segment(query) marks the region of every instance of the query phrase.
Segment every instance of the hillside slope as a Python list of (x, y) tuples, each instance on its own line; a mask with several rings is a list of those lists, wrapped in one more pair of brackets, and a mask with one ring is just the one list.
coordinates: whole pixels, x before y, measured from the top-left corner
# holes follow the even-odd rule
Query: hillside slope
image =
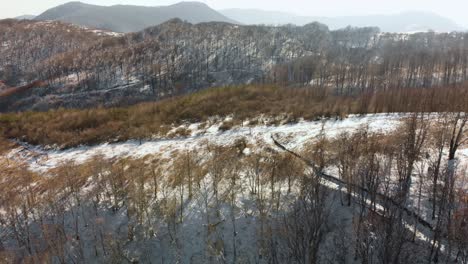
[[(437, 114), (418, 116), (403, 114), (351, 116), (342, 120), (328, 119), (320, 121), (272, 126), (257, 124), (238, 126), (223, 132), (220, 122), (188, 124), (172, 130), (191, 129), (187, 135), (175, 138), (107, 144), (63, 150), (48, 150), (24, 144), (0, 156), (0, 190), (7, 199), (1, 199), (0, 214), (5, 221), (0, 227), (0, 235), (5, 246), (3, 258), (9, 263), (18, 258), (30, 256), (48, 260), (66, 253), (73, 262), (78, 262), (201, 263), (225, 261), (229, 263), (303, 263), (297, 259), (315, 258), (315, 263), (340, 263), (344, 258), (349, 263), (361, 263), (361, 259), (396, 259), (400, 263), (424, 263), (435, 254), (430, 250), (432, 237), (446, 226), (439, 227), (440, 214), (435, 221), (430, 216), (432, 191), (424, 165), (438, 158), (432, 145), (427, 141), (416, 161), (408, 194), (403, 191), (400, 170), (403, 150), (411, 135), (411, 126), (424, 127), (427, 121), (435, 129), (439, 120)], [(457, 166), (452, 186), (466, 191), (468, 150), (462, 145), (457, 154)], [(466, 240), (463, 222), (453, 221), (458, 233), (436, 240), (446, 246), (449, 238), (461, 252)], [(39, 247), (31, 252), (16, 249), (29, 245), (17, 233), (31, 237)], [(281, 149), (276, 142), (310, 161), (306, 163)], [(455, 220), (462, 216), (464, 204), (454, 203)], [(16, 229), (13, 220), (36, 231), (31, 233)], [(11, 208), (18, 208), (24, 216), (29, 211), (40, 217), (19, 217)], [(456, 259), (444, 250), (437, 249), (437, 256)], [(24, 194), (24, 189), (35, 203), (25, 203)], [(314, 161), (321, 164), (320, 173), (312, 169)], [(297, 243), (316, 246), (296, 248)], [(438, 134), (429, 131), (429, 139)]]
[[(314, 23), (303, 26), (245, 26), (219, 22), (192, 24), (176, 18), (161, 24), (135, 33), (119, 34), (92, 29), (87, 29), (57, 21), (24, 21), (9, 20), (0, 22), (6, 26), (0, 29), (3, 40), (0, 52), (0, 78), (11, 87), (23, 86), (39, 81), (46, 83), (46, 89), (31, 89), (24, 93), (17, 93), (7, 98), (0, 96), (0, 111), (41, 110), (62, 107), (83, 108), (93, 106), (119, 106), (132, 104), (143, 101), (156, 100), (212, 87), (251, 84), (271, 84), (289, 86), (306, 86), (326, 94), (351, 95), (365, 92), (391, 89), (442, 86), (461, 83), (467, 80), (468, 52), (464, 47), (467, 33), (427, 33), (411, 34), (381, 33), (374, 27), (329, 30), (324, 24)], [(57, 40), (70, 37), (76, 39), (71, 42)], [(43, 31), (54, 38), (44, 38), (44, 34), (35, 34)], [(59, 28), (74, 28), (68, 32)]]

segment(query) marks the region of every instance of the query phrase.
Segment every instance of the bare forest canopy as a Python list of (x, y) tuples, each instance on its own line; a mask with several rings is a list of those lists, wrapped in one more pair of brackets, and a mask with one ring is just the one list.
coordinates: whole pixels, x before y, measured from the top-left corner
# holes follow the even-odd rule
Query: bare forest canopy
[[(49, 22), (5, 20), (0, 21), (0, 77), (4, 85), (0, 87), (0, 103), (0, 111), (45, 110), (62, 107), (69, 108), (81, 108), (99, 106), (112, 107), (128, 105), (143, 101), (152, 101), (192, 92), (210, 87), (249, 84), (271, 84), (288, 87), (306, 87), (315, 93), (320, 92), (340, 96), (355, 96), (382, 91), (406, 88), (453, 87), (464, 83), (467, 78), (468, 47), (466, 33), (429, 33), (406, 34), (382, 33), (376, 28), (349, 28), (332, 31), (322, 24), (314, 23), (303, 26), (243, 26), (217, 22), (192, 24), (175, 19), (157, 26), (148, 28), (140, 32), (123, 34), (85, 28), (59, 22)], [(30, 87), (27, 89), (11, 89), (19, 87)], [(31, 86), (36, 81), (40, 86)]]
[(318, 22), (301, 26), (245, 26), (216, 22), (192, 24), (175, 19), (139, 32), (123, 34), (52, 21), (0, 20), (0, 263), (395, 263), (468, 263), (468, 140), (466, 132), (468, 121), (468, 33), (433, 33), (404, 34), (382, 33), (374, 27), (331, 30)]

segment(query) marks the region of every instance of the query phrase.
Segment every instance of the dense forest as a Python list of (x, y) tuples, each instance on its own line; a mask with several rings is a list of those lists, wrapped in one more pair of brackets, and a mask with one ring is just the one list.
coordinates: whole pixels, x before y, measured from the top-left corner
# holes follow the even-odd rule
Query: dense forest
[(216, 22), (210, 23), (192, 24), (176, 19), (136, 33), (120, 34), (86, 29), (58, 22), (2, 21), (0, 28), (0, 57), (0, 78), (7, 87), (0, 91), (3, 110), (45, 110), (58, 107), (119, 106), (145, 101), (164, 98), (210, 87), (245, 84), (275, 84), (285, 86), (305, 86), (315, 90), (331, 92), (337, 95), (351, 95), (391, 89), (456, 85), (465, 81), (467, 68), (466, 33), (434, 33), (400, 34), (380, 33), (378, 28), (348, 28), (331, 31), (324, 25), (314, 23), (303, 26), (241, 26)]

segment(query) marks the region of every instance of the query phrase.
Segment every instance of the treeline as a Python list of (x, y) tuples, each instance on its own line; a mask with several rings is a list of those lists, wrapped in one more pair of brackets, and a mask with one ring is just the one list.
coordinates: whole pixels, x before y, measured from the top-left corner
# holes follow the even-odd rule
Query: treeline
[[(468, 55), (466, 33), (435, 33), (401, 34), (379, 33), (378, 28), (348, 28), (331, 31), (324, 25), (313, 23), (302, 27), (294, 26), (240, 26), (223, 23), (204, 23), (195, 25), (175, 19), (140, 32), (127, 34), (119, 37), (90, 36), (91, 32), (85, 30), (61, 31), (72, 26), (59, 24), (42, 25), (37, 22), (23, 22), (19, 25), (11, 22), (2, 38), (5, 48), (0, 50), (9, 59), (4, 61), (0, 79), (29, 83), (38, 80), (47, 81), (48, 89), (33, 89), (2, 102), (0, 110), (7, 111), (64, 107), (115, 106), (137, 102), (164, 98), (210, 87), (240, 84), (272, 84), (288, 86), (306, 86), (320, 90), (333, 90), (336, 95), (354, 95), (371, 91), (417, 87), (445, 86), (463, 83), (466, 79)], [(31, 29), (39, 27), (54, 33), (41, 34), (29, 33)], [(20, 52), (22, 45), (28, 50), (40, 47), (37, 52)], [(56, 34), (55, 38), (45, 38), (48, 34)], [(51, 39), (57, 43), (48, 43)]]
[[(236, 26), (227, 24), (209, 23), (194, 25), (174, 20), (162, 25), (117, 39), (108, 39), (83, 52), (86, 56), (75, 56), (75, 63), (71, 65), (70, 60), (59, 57), (43, 65), (45, 69), (51, 66), (59, 71), (58, 76), (76, 75), (78, 79), (86, 80), (82, 83), (84, 88), (110, 87), (123, 80), (128, 84), (134, 77), (149, 87), (151, 92), (157, 96), (169, 93), (187, 92), (216, 85), (255, 83), (276, 83), (284, 85), (310, 85), (314, 87), (324, 87), (337, 89), (337, 93), (354, 93), (368, 89), (382, 89), (406, 87), (426, 87), (452, 84), (463, 82), (466, 78), (468, 56), (465, 33), (423, 33), (411, 35), (387, 34), (380, 34), (377, 28), (349, 28), (333, 31), (318, 23), (297, 27)], [(83, 78), (83, 68), (87, 69), (88, 76)], [(46, 75), (42, 79), (52, 79)]]
[(262, 115), (275, 117), (283, 115), (286, 122), (294, 122), (301, 118), (311, 120), (327, 117), (342, 118), (349, 114), (404, 112), (467, 112), (468, 87), (404, 88), (350, 96), (340, 96), (330, 92), (307, 88), (282, 88), (274, 86), (235, 86), (237, 87), (214, 88), (153, 103), (145, 103), (123, 108), (92, 108), (84, 110), (72, 110), (62, 109), (45, 112), (27, 112), (0, 115), (0, 131), (4, 138), (13, 138), (31, 143), (65, 148), (85, 144), (94, 144), (111, 141), (122, 141), (130, 139), (143, 139), (155, 137), (165, 137), (172, 128), (186, 122), (204, 122), (213, 117), (222, 117), (233, 116), (232, 125), (240, 125), (246, 120), (255, 120)]
[[(23, 82), (32, 82), (38, 80), (39, 76), (36, 73), (41, 70), (40, 66), (44, 61), (57, 55), (76, 50), (78, 50), (100, 38), (99, 36), (89, 30), (83, 29), (77, 26), (59, 22), (45, 22), (22, 20), (7, 19), (5, 20), (0, 20), (0, 55), (2, 59), (0, 61), (0, 80), (4, 81), (10, 86), (15, 86), (19, 85)], [(54, 69), (49, 69), (49, 71), (54, 71)]]
[(332, 35), (336, 35), (333, 42), (328, 44), (331, 48), (325, 49), (323, 53), (297, 58), (287, 63), (275, 65), (270, 77), (276, 82), (284, 85), (293, 84), (307, 84), (311, 86), (321, 88), (325, 87), (333, 89), (336, 94), (353, 94), (376, 90), (401, 89), (399, 88), (443, 86), (464, 82), (467, 77), (468, 56), (466, 38), (463, 33), (442, 34), (428, 33), (423, 33), (411, 35), (405, 35), (383, 34), (367, 40), (373, 43), (362, 46), (355, 45), (352, 40), (355, 32), (333, 32)]

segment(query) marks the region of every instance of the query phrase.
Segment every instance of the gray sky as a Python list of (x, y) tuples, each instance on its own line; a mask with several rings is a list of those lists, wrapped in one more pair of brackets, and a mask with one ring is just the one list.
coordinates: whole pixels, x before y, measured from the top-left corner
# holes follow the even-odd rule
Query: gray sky
[[(468, 16), (466, 12), (468, 9), (468, 0), (199, 0), (216, 9), (233, 8), (251, 8), (291, 12), (302, 15), (319, 16), (336, 16), (357, 15), (380, 14), (392, 14), (407, 11), (423, 11), (436, 13), (451, 19), (463, 27), (468, 27)], [(54, 6), (68, 2), (67, 0), (0, 0), (0, 18), (14, 17), (25, 14), (31, 14), (36, 15)], [(126, 4), (156, 6), (173, 4), (181, 0), (82, 0), (82, 2), (101, 5)]]

